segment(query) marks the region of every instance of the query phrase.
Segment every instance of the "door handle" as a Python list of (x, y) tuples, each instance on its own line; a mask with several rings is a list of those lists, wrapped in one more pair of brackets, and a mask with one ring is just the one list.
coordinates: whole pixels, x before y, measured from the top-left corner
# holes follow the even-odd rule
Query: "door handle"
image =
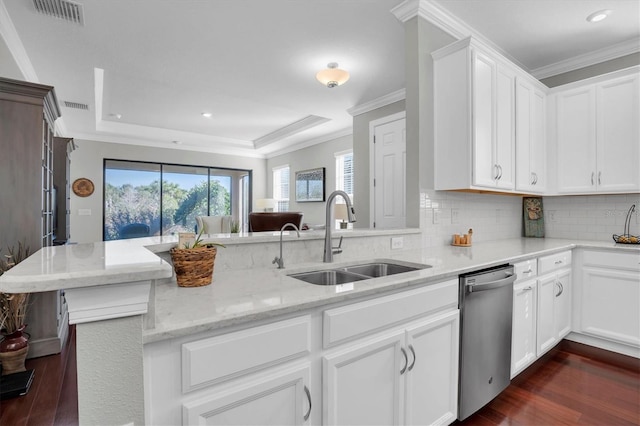
[(309, 406), (308, 411), (304, 416), (304, 421), (307, 421), (311, 413), (312, 407), (312, 402), (310, 392), (307, 386), (305, 384), (304, 389), (308, 400)]
[(467, 292), (471, 293), (473, 292), (489, 290), (501, 287), (507, 285), (511, 284), (517, 279), (516, 275), (508, 275), (507, 277), (502, 279), (480, 284), (470, 284), (466, 285)]
[(401, 347), (401, 351), (403, 355), (405, 360), (405, 364), (403, 368), (401, 369), (400, 374), (401, 375), (403, 375), (407, 369), (408, 365), (408, 358), (407, 353), (405, 349)]
[(414, 368), (416, 361), (416, 354), (414, 349), (412, 345), (410, 344), (408, 347), (410, 350), (412, 354), (413, 358), (413, 360), (411, 364), (408, 368), (408, 371), (410, 371)]

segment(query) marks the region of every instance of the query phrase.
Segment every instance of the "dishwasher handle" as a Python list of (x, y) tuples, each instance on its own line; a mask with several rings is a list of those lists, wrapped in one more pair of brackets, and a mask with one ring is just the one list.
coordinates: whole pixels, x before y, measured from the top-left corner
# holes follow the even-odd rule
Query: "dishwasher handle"
[(466, 289), (468, 293), (490, 290), (508, 285), (512, 285), (515, 281), (517, 277), (514, 273), (505, 273), (508, 275), (502, 279), (480, 284), (467, 284)]

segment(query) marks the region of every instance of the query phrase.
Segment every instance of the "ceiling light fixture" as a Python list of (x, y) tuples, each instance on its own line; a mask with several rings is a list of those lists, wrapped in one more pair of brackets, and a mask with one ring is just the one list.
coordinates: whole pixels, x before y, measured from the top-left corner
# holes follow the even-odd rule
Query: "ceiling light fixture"
[(585, 19), (589, 22), (590, 22), (594, 23), (599, 22), (605, 19), (611, 14), (611, 10), (605, 9), (607, 10), (602, 10), (592, 13)]
[(212, 117), (212, 113), (208, 112), (202, 112), (201, 115), (206, 118), (210, 118)]
[(350, 76), (348, 72), (339, 68), (337, 63), (333, 62), (328, 64), (326, 69), (319, 71), (316, 75), (317, 80), (321, 83), (329, 88), (332, 88), (343, 84), (348, 81)]

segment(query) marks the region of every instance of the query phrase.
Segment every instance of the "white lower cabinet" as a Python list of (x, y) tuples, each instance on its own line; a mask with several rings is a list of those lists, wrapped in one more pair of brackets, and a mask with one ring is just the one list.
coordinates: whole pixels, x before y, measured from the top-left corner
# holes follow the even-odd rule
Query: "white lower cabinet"
[(618, 252), (584, 249), (580, 251), (579, 264), (581, 277), (577, 280), (575, 302), (576, 310), (574, 315), (577, 333), (592, 339), (583, 343), (594, 344), (605, 349), (622, 351), (628, 355), (640, 357), (640, 254), (631, 252)]
[(218, 425), (403, 424), (448, 424), (455, 421), (457, 412), (459, 323), (458, 298), (458, 279), (453, 279), (351, 303), (311, 309), (296, 317), (182, 337), (146, 344), (144, 348), (145, 386), (145, 423), (157, 425), (195, 424)]
[(323, 424), (334, 425), (451, 424), (457, 417), (459, 323), (459, 310), (454, 310), (412, 323), (404, 328), (381, 334), (330, 352), (323, 357)]
[(512, 342), (511, 365), (511, 377), (514, 377), (537, 359), (536, 342), (537, 312), (537, 281), (536, 278), (514, 283), (513, 305)]
[(191, 400), (183, 404), (183, 424), (216, 425), (303, 425), (307, 421), (312, 409), (309, 387), (310, 367), (308, 364), (296, 369), (257, 376), (233, 388), (210, 394), (202, 398)]
[(511, 370), (511, 378), (516, 376), (554, 346), (571, 331), (572, 300), (571, 295), (572, 280), (571, 267), (571, 250), (517, 263), (513, 266), (518, 277), (514, 284), (513, 303)]
[(571, 273), (571, 269), (565, 269), (560, 272), (549, 274), (542, 277), (538, 280), (538, 295), (537, 299), (538, 309), (537, 336), (537, 356), (540, 356), (556, 345), (560, 340), (570, 332), (571, 324), (571, 299), (570, 295)]

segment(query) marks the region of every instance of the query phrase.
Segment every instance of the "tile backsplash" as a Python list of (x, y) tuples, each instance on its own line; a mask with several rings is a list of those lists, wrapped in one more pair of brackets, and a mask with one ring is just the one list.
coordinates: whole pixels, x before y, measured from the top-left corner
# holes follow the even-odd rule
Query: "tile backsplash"
[(623, 234), (626, 217), (630, 207), (635, 203), (636, 209), (631, 217), (630, 233), (634, 235), (640, 235), (640, 218), (637, 211), (640, 207), (640, 194), (623, 194), (621, 195), (604, 195), (545, 197), (543, 201), (545, 220), (545, 230), (546, 236), (556, 238), (571, 238), (583, 240), (612, 241), (612, 234)]
[[(450, 244), (453, 233), (465, 234), (472, 227), (474, 241), (484, 241), (517, 238), (523, 236), (523, 216), (522, 197), (517, 196), (426, 190), (420, 194), (420, 226), (423, 237), (423, 246), (427, 247)], [(612, 234), (622, 234), (627, 213), (632, 204), (636, 204), (636, 208), (640, 210), (640, 194), (624, 194), (620, 195), (596, 195), (543, 197), (543, 206), (545, 218), (545, 236), (551, 238), (567, 238), (583, 240), (612, 241)], [(640, 235), (640, 218), (636, 210), (631, 219), (631, 234)]]

